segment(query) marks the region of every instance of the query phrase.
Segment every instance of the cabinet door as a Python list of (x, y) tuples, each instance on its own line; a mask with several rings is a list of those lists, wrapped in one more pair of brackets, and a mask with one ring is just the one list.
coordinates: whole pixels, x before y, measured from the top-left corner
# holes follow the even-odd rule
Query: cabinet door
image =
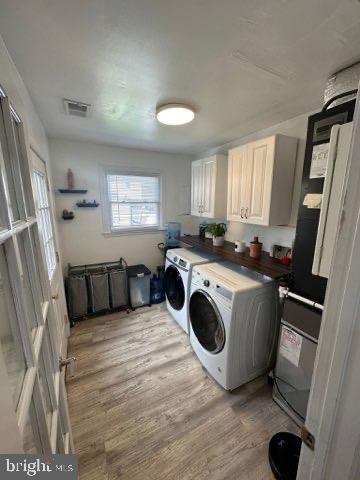
[(202, 172), (203, 166), (201, 160), (192, 162), (192, 168), (191, 191), (191, 215), (201, 216), (202, 194), (203, 175)]
[(214, 217), (215, 213), (215, 198), (216, 176), (216, 157), (212, 157), (203, 160), (203, 194), (201, 206), (202, 216), (207, 217)]
[(247, 151), (246, 145), (233, 149), (229, 152), (228, 169), (228, 193), (227, 216), (227, 220), (239, 221), (243, 221), (247, 198), (247, 178), (248, 172), (246, 151)]
[(245, 213), (245, 222), (254, 224), (265, 225), (269, 225), (269, 218), (273, 170), (274, 157), (275, 137), (270, 137), (251, 143), (247, 145), (247, 165), (248, 183), (249, 189), (247, 193), (247, 199)]

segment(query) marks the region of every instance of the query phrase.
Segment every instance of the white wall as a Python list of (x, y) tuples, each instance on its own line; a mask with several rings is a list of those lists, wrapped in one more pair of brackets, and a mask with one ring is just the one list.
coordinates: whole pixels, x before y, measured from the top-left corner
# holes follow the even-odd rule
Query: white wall
[[(197, 233), (198, 220), (185, 214), (189, 213), (191, 163), (192, 157), (184, 155), (162, 153), (109, 146), (88, 142), (51, 139), (49, 142), (55, 189), (66, 186), (66, 174), (68, 167), (74, 171), (75, 183), (78, 188), (88, 189), (87, 199), (101, 201), (101, 166), (119, 166), (158, 171), (162, 172), (164, 183), (164, 221), (180, 221), (184, 233)], [(123, 256), (129, 264), (143, 263), (153, 270), (162, 263), (162, 257), (156, 245), (163, 240), (164, 232), (113, 236), (103, 236), (102, 205), (96, 209), (80, 209), (75, 206), (76, 201), (85, 196), (63, 195), (56, 193), (56, 214), (63, 250), (62, 254), (64, 267), (69, 263), (78, 264), (115, 260)], [(75, 219), (68, 221), (61, 220), (61, 213), (64, 208), (74, 211)]]
[(299, 138), (292, 204), (292, 210), (289, 227), (267, 227), (245, 224), (238, 222), (230, 222), (227, 234), (227, 239), (231, 241), (242, 239), (248, 242), (252, 239), (254, 235), (257, 235), (263, 243), (264, 250), (269, 251), (271, 244), (275, 243), (290, 247), (295, 235), (295, 229), (297, 218), (298, 205), (300, 196), (301, 181), (304, 157), (308, 115), (312, 113), (308, 113), (289, 120), (252, 134), (207, 152), (198, 157), (202, 158), (214, 153), (220, 153), (227, 154), (228, 150), (237, 146), (278, 133)]

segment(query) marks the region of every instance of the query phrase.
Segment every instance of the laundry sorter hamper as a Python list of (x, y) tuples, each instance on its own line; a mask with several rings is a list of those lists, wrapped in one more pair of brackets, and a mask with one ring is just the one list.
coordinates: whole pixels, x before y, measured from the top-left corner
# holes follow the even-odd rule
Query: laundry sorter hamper
[(66, 280), (66, 291), (70, 318), (73, 320), (77, 318), (84, 317), (90, 314), (96, 314), (122, 308), (129, 308), (128, 293), (128, 286), (125, 260), (122, 258), (116, 262), (109, 262), (87, 265), (68, 266), (68, 276)]
[(128, 285), (127, 278), (126, 265), (122, 258), (121, 263), (120, 269), (116, 266), (109, 268), (109, 288), (111, 308), (113, 309), (120, 308), (124, 306), (128, 306)]
[(88, 287), (89, 301), (90, 311), (93, 313), (97, 313), (106, 311), (111, 309), (110, 308), (109, 283), (108, 272), (106, 268), (101, 266), (101, 267), (93, 266), (95, 267), (88, 267), (87, 274)]
[(79, 273), (79, 272), (68, 276), (66, 280), (66, 292), (69, 314), (70, 318), (73, 319), (86, 316), (88, 313), (88, 297), (86, 277), (84, 273)]

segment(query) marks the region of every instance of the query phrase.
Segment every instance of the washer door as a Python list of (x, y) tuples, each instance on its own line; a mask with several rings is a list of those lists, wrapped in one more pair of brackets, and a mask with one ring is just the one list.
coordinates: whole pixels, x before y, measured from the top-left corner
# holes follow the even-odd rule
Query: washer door
[(183, 281), (180, 273), (178, 269), (171, 265), (167, 267), (165, 273), (165, 277), (164, 279), (166, 296), (172, 308), (176, 310), (180, 310), (183, 308), (185, 301), (185, 291)]
[(204, 349), (214, 354), (218, 353), (223, 349), (225, 342), (225, 328), (220, 314), (214, 302), (208, 294), (201, 290), (197, 290), (192, 295), (190, 299), (189, 311), (190, 315), (190, 320), (193, 331), (197, 339)]

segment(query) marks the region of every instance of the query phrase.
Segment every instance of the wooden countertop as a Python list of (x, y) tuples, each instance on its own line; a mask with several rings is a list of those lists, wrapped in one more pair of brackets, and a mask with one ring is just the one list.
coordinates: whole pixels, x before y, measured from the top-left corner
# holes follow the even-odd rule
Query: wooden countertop
[(289, 274), (292, 269), (288, 266), (284, 265), (277, 259), (270, 257), (269, 253), (263, 251), (261, 257), (258, 259), (254, 259), (250, 257), (248, 247), (245, 253), (237, 253), (234, 251), (235, 247), (234, 243), (226, 241), (223, 247), (214, 247), (212, 243), (212, 239), (208, 239), (198, 236), (182, 236), (179, 240), (185, 245), (195, 247), (203, 251), (219, 255), (225, 259), (267, 276), (271, 278), (278, 279)]

